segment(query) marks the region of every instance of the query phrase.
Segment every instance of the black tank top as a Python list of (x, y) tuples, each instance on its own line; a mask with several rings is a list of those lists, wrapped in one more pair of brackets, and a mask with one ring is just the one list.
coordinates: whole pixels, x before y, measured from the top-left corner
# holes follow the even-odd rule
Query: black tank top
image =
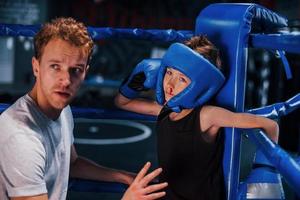
[(167, 196), (163, 199), (174, 200), (196, 200), (200, 199), (207, 200), (216, 200), (225, 199), (225, 191), (222, 166), (223, 147), (224, 145), (222, 134), (218, 134), (215, 142), (206, 142), (203, 137), (203, 134), (200, 130), (200, 124), (199, 113), (201, 108), (197, 108), (180, 120), (175, 121), (171, 121), (168, 116), (162, 116), (164, 109), (162, 110), (157, 122), (158, 144), (158, 159), (160, 167), (162, 167), (163, 171), (160, 177), (160, 182), (168, 181)]

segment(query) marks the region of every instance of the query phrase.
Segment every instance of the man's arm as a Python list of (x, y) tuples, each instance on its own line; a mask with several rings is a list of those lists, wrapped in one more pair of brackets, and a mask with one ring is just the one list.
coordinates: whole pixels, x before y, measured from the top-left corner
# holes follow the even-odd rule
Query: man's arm
[(92, 161), (77, 155), (76, 149), (75, 149), (74, 145), (72, 145), (71, 150), (71, 154), (70, 173), (70, 177), (77, 178), (79, 178), (91, 180), (95, 180), (113, 182), (118, 182), (130, 185), (132, 183), (135, 176), (135, 174), (124, 171), (104, 167)]
[(122, 200), (152, 200), (157, 199), (165, 195), (165, 192), (161, 190), (166, 187), (168, 183), (163, 183), (148, 185), (154, 179), (162, 172), (161, 168), (155, 170), (148, 174), (147, 173), (151, 165), (148, 161), (145, 165), (134, 179), (132, 178), (134, 177), (132, 173), (117, 170), (104, 167), (84, 158), (78, 156), (74, 146), (72, 146), (71, 163), (71, 167), (70, 176), (80, 178), (88, 179), (92, 180), (120, 182), (130, 185), (123, 196)]
[(48, 198), (47, 194), (44, 194), (35, 196), (19, 197), (12, 197), (11, 200), (48, 200)]

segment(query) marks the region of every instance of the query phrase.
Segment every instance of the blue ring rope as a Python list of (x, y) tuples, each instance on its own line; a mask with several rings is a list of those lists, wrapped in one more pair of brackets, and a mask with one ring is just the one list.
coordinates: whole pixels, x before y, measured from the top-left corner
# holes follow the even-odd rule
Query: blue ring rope
[(300, 196), (300, 163), (299, 163), (277, 144), (273, 143), (265, 134), (262, 130), (257, 131), (253, 131), (253, 129), (250, 130), (246, 130), (246, 132), (249, 132), (248, 136), (255, 144), (258, 147), (262, 150), (264, 154), (273, 165), (274, 166), (275, 166), (277, 171), (283, 176), (289, 185), (295, 192), (296, 194)]
[[(136, 28), (132, 29), (126, 28), (96, 27), (90, 27), (89, 25), (88, 30), (92, 38), (96, 40), (99, 39), (118, 38), (151, 40), (152, 41), (177, 42), (183, 41), (188, 39), (194, 35), (194, 31), (187, 30), (161, 29), (146, 29)], [(250, 34), (249, 41), (249, 46), (257, 48), (261, 48), (273, 50), (283, 50), (287, 52), (296, 53), (300, 53), (300, 34), (284, 33), (278, 33), (276, 34)], [(9, 24), (0, 24), (0, 36), (18, 36), (33, 37), (37, 33), (41, 26), (42, 25), (31, 25)]]
[[(88, 27), (88, 30), (92, 38), (96, 40), (103, 39), (113, 38), (132, 39), (140, 39), (154, 41), (161, 41), (168, 42), (183, 41), (188, 39), (193, 36), (194, 33), (192, 31), (184, 30), (178, 30), (178, 31), (171, 29), (164, 30), (160, 29), (144, 29), (136, 28), (132, 29), (126, 28), (116, 28), (106, 27), (100, 28), (92, 27)], [(42, 25), (31, 25), (9, 24), (0, 24), (0, 36), (15, 36), (13, 37), (19, 36), (32, 37), (38, 32)]]
[[(134, 28), (134, 29), (103, 27), (102, 28), (96, 27), (88, 27), (88, 31), (93, 39), (123, 38), (130, 39), (139, 39), (155, 41), (174, 42), (178, 42), (186, 40), (193, 36), (195, 32), (188, 30), (179, 30), (177, 31), (173, 29), (146, 29)], [(287, 52), (296, 53), (300, 53), (300, 34), (284, 33), (278, 33), (276, 34), (250, 34), (249, 42), (249, 46), (257, 48), (261, 48), (275, 50), (283, 50)], [(0, 36), (18, 36), (33, 37), (37, 33), (41, 26), (42, 25), (31, 25), (9, 24), (0, 24)]]

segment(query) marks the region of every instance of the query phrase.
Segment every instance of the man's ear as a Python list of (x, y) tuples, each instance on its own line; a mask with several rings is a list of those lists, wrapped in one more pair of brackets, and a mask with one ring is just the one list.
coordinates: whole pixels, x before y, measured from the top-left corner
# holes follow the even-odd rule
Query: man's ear
[(32, 57), (32, 67), (34, 76), (37, 77), (38, 76), (39, 68), (39, 63), (38, 59), (37, 59), (34, 57)]

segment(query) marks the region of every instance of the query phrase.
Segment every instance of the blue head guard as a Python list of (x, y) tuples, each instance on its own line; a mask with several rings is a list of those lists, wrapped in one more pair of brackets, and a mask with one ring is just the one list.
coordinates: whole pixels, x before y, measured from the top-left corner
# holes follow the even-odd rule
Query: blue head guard
[(198, 53), (194, 51), (185, 45), (180, 43), (175, 43), (170, 46), (162, 59), (162, 62), (158, 74), (157, 86), (156, 91), (156, 97), (159, 104), (164, 105), (165, 103), (163, 84), (164, 77), (167, 67), (173, 68), (179, 71), (188, 77), (192, 82), (182, 91), (178, 94), (171, 98), (165, 105), (170, 108), (176, 112), (180, 112), (182, 108), (193, 108), (202, 105), (210, 99), (220, 88), (224, 84), (225, 79), (222, 73), (212, 64), (206, 59)]

